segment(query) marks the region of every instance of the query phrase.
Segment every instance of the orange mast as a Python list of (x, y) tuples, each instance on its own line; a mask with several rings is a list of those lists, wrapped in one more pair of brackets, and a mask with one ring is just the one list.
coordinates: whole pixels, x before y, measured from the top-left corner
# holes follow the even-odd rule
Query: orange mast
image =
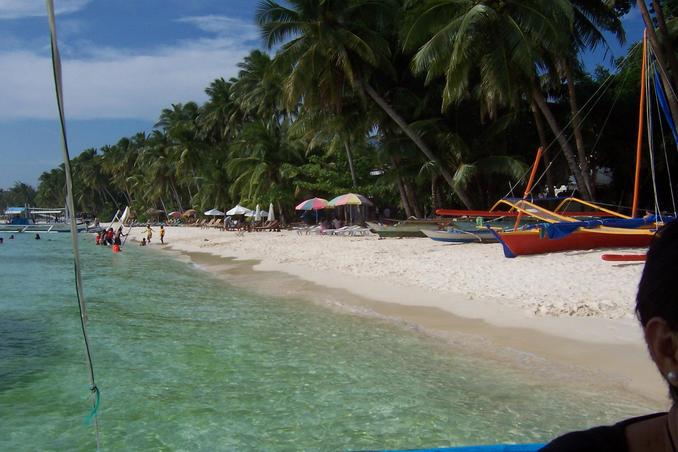
[[(543, 148), (539, 146), (537, 153), (526, 188), (524, 194), (523, 199), (527, 198), (531, 191), (534, 180), (538, 166), (542, 156)], [(521, 218), (522, 214), (519, 212), (514, 225), (514, 229), (518, 228)]]
[(646, 76), (647, 54), (647, 32), (644, 30), (643, 39), (643, 52), (642, 59), (641, 82), (640, 104), (639, 111), (639, 120), (636, 153), (636, 161), (632, 210), (631, 218), (635, 218), (637, 213), (638, 205), (641, 161), (641, 154), (643, 138), (644, 122), (646, 94)]

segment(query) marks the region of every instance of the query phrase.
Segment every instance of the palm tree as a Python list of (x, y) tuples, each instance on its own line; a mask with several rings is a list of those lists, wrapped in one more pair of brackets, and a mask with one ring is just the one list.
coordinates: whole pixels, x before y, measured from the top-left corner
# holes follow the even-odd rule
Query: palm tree
[(175, 171), (177, 179), (183, 182), (192, 198), (191, 183), (198, 192), (199, 188), (197, 173), (201, 160), (201, 156), (205, 150), (205, 145), (200, 141), (198, 136), (199, 126), (198, 122), (199, 108), (195, 102), (188, 102), (184, 104), (172, 104), (171, 108), (163, 109), (158, 122), (155, 127), (161, 129), (165, 135), (164, 145), (168, 147), (168, 151), (176, 157)]
[(65, 205), (66, 194), (65, 193), (65, 175), (62, 164), (58, 167), (47, 172), (44, 172), (40, 175), (38, 188), (36, 194), (36, 203), (42, 207), (51, 207)]
[(205, 91), (209, 98), (208, 100), (200, 109), (197, 120), (200, 138), (212, 143), (216, 143), (229, 138), (234, 133), (234, 126), (241, 115), (240, 109), (234, 100), (233, 86), (232, 82), (226, 82), (222, 77), (213, 81)]
[(405, 48), (418, 49), (412, 61), (412, 68), (417, 73), (425, 73), (428, 83), (444, 75), (443, 109), (468, 97), (472, 92), (481, 102), (481, 113), (491, 117), (496, 116), (499, 108), (508, 107), (517, 110), (525, 96), (532, 99), (544, 116), (557, 139), (579, 188), (585, 198), (592, 199), (574, 153), (550, 109), (539, 83), (538, 70), (544, 65), (543, 54), (552, 54), (565, 47), (573, 21), (574, 12), (570, 3), (564, 0), (541, 1), (537, 0), (515, 0), (508, 2), (496, 2), (488, 0), (437, 0), (427, 2), (414, 9), (403, 39)]
[(622, 22), (618, 14), (610, 3), (602, 0), (570, 0), (574, 12), (572, 32), (572, 39), (567, 42), (567, 47), (559, 50), (555, 56), (559, 70), (566, 82), (574, 138), (584, 182), (587, 186), (589, 192), (593, 195), (595, 191), (591, 178), (590, 164), (586, 149), (582, 132), (581, 121), (575, 86), (575, 72), (581, 72), (580, 64), (578, 57), (583, 51), (595, 49), (601, 45), (610, 51), (605, 33), (611, 33), (621, 45), (625, 42), (625, 34)]
[(334, 114), (321, 109), (304, 108), (299, 116), (292, 125), (290, 131), (293, 137), (299, 136), (306, 144), (308, 152), (320, 147), (325, 149), (327, 155), (335, 155), (340, 152), (345, 153), (354, 190), (358, 185), (352, 149), (359, 146), (361, 141), (364, 142), (368, 133), (374, 126), (361, 110), (358, 102), (354, 99), (354, 104), (344, 109), (339, 113)]
[(348, 90), (362, 97), (367, 96), (387, 114), (415, 144), (427, 159), (439, 166), (442, 175), (451, 187), (454, 183), (452, 176), (429, 147), (404, 119), (370, 83), (370, 75), (375, 70), (390, 73), (394, 72), (389, 61), (392, 53), (386, 36), (388, 27), (395, 28), (395, 13), (400, 10), (400, 3), (390, 0), (290, 0), (288, 8), (272, 0), (263, 0), (257, 7), (256, 19), (261, 28), (264, 41), (269, 48), (282, 44), (275, 58), (275, 63), (284, 68), (292, 68), (285, 80), (284, 87), (288, 105), (295, 105), (302, 98), (305, 105), (316, 107), (322, 106), (335, 112), (341, 111), (343, 100)]
[(259, 120), (245, 125), (239, 137), (232, 145), (229, 159), (225, 166), (227, 173), (231, 179), (230, 194), (235, 200), (253, 203), (265, 203), (275, 201), (279, 210), (285, 205), (289, 205), (293, 202), (292, 177), (295, 173), (291, 169), (303, 163), (303, 150), (299, 144), (288, 139), (287, 124), (274, 121), (266, 122)]
[(237, 79), (233, 79), (232, 93), (235, 100), (244, 113), (250, 117), (257, 117), (266, 120), (273, 119), (285, 114), (282, 89), (284, 79), (287, 74), (283, 67), (275, 67), (269, 55), (259, 50), (254, 50), (237, 65), (240, 69)]

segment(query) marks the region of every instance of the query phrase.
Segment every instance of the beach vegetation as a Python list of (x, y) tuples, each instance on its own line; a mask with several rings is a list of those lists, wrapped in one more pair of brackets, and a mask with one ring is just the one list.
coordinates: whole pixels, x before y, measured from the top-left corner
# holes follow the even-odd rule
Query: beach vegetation
[[(622, 206), (629, 203), (630, 161), (634, 153), (640, 61), (638, 47), (631, 45), (627, 56), (613, 61), (605, 60), (589, 74), (581, 62), (583, 53), (626, 41), (622, 18), (633, 5), (625, 1), (541, 0), (290, 0), (285, 2), (259, 1), (255, 19), (261, 31), (263, 48), (251, 51), (239, 64), (237, 77), (216, 79), (205, 88), (205, 103), (169, 99), (152, 131), (122, 138), (115, 144), (82, 151), (73, 161), (77, 210), (105, 216), (130, 204), (135, 211), (228, 208), (237, 203), (267, 206), (272, 201), (287, 219), (293, 219), (295, 202), (313, 196), (329, 198), (348, 191), (361, 192), (399, 216), (428, 216), (438, 207), (486, 208), (501, 196), (522, 195), (527, 171), (539, 146), (546, 148), (543, 166), (549, 166), (533, 193), (553, 193), (554, 186), (576, 188), (582, 197), (610, 202)], [(34, 200), (41, 205), (63, 205), (63, 169), (57, 168), (42, 173)], [(659, 179), (672, 169), (678, 175), (674, 156), (658, 164)], [(603, 169), (612, 175), (612, 183), (600, 184), (597, 176)], [(644, 185), (641, 199), (651, 200), (649, 183)], [(667, 18), (675, 2), (668, 2)]]

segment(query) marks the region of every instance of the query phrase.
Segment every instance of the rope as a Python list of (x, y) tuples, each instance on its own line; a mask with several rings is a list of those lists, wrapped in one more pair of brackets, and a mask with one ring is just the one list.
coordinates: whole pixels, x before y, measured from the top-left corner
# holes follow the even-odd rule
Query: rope
[[(655, 96), (656, 109), (657, 109), (659, 121), (659, 129), (661, 134), (662, 142), (662, 147), (665, 160), (668, 180), (669, 187), (670, 191), (674, 217), (678, 217), (674, 192), (671, 175), (670, 166), (668, 158), (667, 147), (665, 136), (663, 118), (660, 104), (658, 96)], [(656, 86), (656, 78), (654, 82)]]
[[(543, 151), (545, 153), (550, 149), (573, 123), (575, 119), (588, 107), (590, 103), (596, 99), (595, 102), (581, 120), (582, 124), (588, 118), (602, 98), (605, 93), (609, 90), (612, 85), (611, 81), (619, 74), (635, 51), (639, 48), (639, 43), (636, 43), (629, 51), (618, 66), (618, 72), (608, 76), (598, 88), (571, 118), (561, 129), (560, 134), (556, 135)], [(537, 179), (533, 186), (537, 186), (543, 179), (557, 158), (562, 154), (563, 150), (561, 148), (552, 159)], [(515, 185), (510, 190), (504, 197), (508, 197), (513, 192), (513, 188), (522, 182), (531, 170), (531, 165), (517, 181)], [(619, 93), (617, 93), (617, 98), (610, 110), (610, 115), (619, 97)], [(569, 141), (574, 132), (564, 137)], [(626, 74), (623, 82), (624, 84), (629, 75)], [(602, 131), (607, 123), (607, 119), (603, 127)], [(542, 114), (538, 110), (536, 114)], [(598, 145), (597, 141), (593, 149)]]
[[(658, 202), (658, 193), (657, 189), (655, 165), (654, 154), (654, 129), (652, 121), (651, 108), (651, 102), (647, 102), (646, 112), (646, 116), (648, 131), (648, 144), (653, 190), (655, 215), (661, 219)], [(649, 76), (645, 79), (646, 86), (646, 90), (648, 97), (653, 95), (650, 89), (651, 85)], [(648, 70), (651, 65), (648, 58)], [(650, 47), (650, 56), (652, 56), (652, 50)]]
[(89, 423), (93, 418), (95, 429), (97, 450), (100, 450), (100, 439), (97, 413), (100, 400), (100, 393), (95, 381), (91, 350), (87, 329), (87, 323), (88, 319), (81, 274), (81, 266), (78, 242), (77, 227), (74, 204), (72, 177), (66, 130), (65, 117), (63, 102), (63, 92), (61, 62), (58, 48), (55, 16), (53, 0), (46, 0), (50, 31), (52, 63), (56, 98), (58, 109), (61, 133), (61, 141), (67, 192), (66, 201), (68, 210), (70, 214), (71, 238), (73, 252), (75, 280), (81, 327), (84, 341), (90, 386), (90, 394), (92, 398), (92, 410), (86, 419)]

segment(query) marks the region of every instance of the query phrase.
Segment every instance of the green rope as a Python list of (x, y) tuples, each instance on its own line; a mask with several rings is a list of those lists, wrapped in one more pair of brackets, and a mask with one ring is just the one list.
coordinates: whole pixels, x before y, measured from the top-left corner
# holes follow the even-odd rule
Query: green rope
[(98, 387), (94, 386), (90, 388), (94, 398), (94, 403), (90, 413), (86, 416), (85, 421), (85, 425), (91, 425), (94, 420), (95, 420), (97, 416), (100, 403), (100, 392)]

